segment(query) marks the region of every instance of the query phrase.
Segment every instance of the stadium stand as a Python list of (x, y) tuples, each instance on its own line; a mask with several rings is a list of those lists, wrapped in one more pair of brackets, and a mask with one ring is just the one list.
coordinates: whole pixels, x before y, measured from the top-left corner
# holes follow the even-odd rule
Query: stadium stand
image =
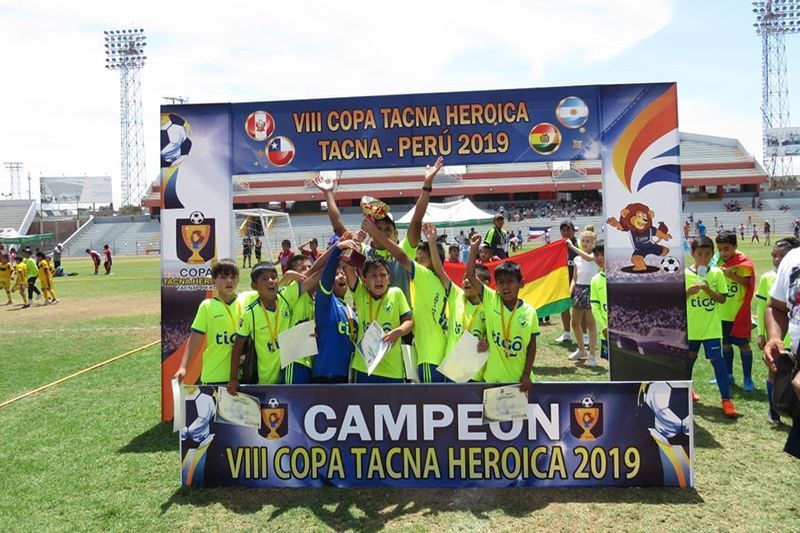
[(85, 248), (91, 248), (99, 251), (104, 244), (109, 244), (114, 255), (146, 255), (151, 253), (160, 254), (160, 222), (145, 216), (123, 216), (121, 217), (96, 217), (92, 219), (65, 243), (66, 254), (72, 257), (85, 255)]
[(36, 215), (36, 202), (33, 200), (0, 200), (0, 232), (7, 230), (11, 230), (20, 235), (26, 235)]

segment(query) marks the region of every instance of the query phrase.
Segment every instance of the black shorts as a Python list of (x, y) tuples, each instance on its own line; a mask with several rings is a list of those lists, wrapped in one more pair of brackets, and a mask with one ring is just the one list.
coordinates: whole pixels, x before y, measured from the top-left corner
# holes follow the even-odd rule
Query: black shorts
[(742, 346), (748, 344), (751, 340), (748, 338), (744, 338), (732, 336), (731, 333), (733, 326), (733, 322), (722, 320), (723, 339), (723, 343), (732, 345), (737, 346)]

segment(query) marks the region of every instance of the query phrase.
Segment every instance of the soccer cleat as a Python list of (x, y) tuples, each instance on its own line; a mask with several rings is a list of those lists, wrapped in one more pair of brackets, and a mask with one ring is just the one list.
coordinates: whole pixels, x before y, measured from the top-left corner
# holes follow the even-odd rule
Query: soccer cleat
[(694, 402), (698, 402), (700, 401), (700, 397), (694, 389), (691, 390), (692, 400)]
[(782, 425), (782, 422), (779, 415), (771, 413), (769, 413), (766, 419), (769, 424), (774, 427), (776, 427)]
[(599, 366), (596, 360), (595, 356), (590, 354), (587, 359), (585, 363), (585, 366), (590, 367), (597, 367)]
[(752, 392), (756, 389), (755, 388), (753, 381), (751, 378), (744, 378), (743, 383), (743, 391), (746, 392)]
[(572, 340), (572, 337), (570, 332), (565, 332), (560, 336), (555, 339), (555, 342), (559, 343), (568, 342)]
[(736, 418), (740, 415), (736, 410), (733, 403), (730, 399), (726, 399), (721, 402), (722, 407), (724, 416), (731, 418)]
[(587, 355), (585, 351), (577, 350), (568, 356), (568, 360), (572, 361), (583, 360), (587, 359)]
[(57, 299), (53, 299), (51, 302), (51, 304), (56, 304), (60, 302), (61, 301)]
[(28, 308), (30, 307), (30, 303), (26, 303), (21, 307), (24, 308)]

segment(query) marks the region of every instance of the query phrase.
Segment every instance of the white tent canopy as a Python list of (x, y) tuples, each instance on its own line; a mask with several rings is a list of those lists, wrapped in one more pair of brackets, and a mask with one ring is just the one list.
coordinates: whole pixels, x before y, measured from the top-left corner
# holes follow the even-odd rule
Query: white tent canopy
[[(469, 199), (465, 198), (460, 200), (443, 203), (429, 203), (425, 214), (423, 218), (423, 222), (433, 223), (438, 227), (446, 227), (450, 228), (484, 224), (492, 222), (494, 215), (486, 212), (474, 205)], [(397, 228), (408, 228), (415, 211), (414, 207), (396, 222)]]

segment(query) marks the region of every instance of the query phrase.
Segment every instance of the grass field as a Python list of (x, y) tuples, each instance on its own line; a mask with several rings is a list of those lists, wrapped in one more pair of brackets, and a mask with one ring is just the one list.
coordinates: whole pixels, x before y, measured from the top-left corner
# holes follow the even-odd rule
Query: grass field
[[(695, 368), (695, 385), (703, 400), (695, 405), (696, 489), (444, 490), (299, 490), (180, 489), (177, 437), (159, 421), (159, 349), (158, 345), (1, 408), (0, 475), (0, 529), (12, 531), (229, 529), (234, 530), (492, 530), (646, 530), (659, 529), (800, 531), (800, 506), (796, 498), (800, 475), (800, 463), (781, 452), (787, 429), (767, 426), (763, 364), (755, 364), (756, 392), (749, 395), (734, 387), (734, 400), (743, 417), (736, 421), (722, 419), (717, 390), (706, 382), (712, 377), (710, 365), (701, 359)], [(65, 262), (79, 276), (56, 280), (60, 305), (26, 309), (0, 308), (0, 402), (159, 338), (159, 260), (118, 258), (113, 276), (91, 276), (88, 259)], [(538, 381), (601, 380), (605, 374), (571, 365), (565, 357), (572, 348), (554, 344), (561, 327), (549, 326), (543, 330), (536, 366)], [(760, 273), (769, 268), (768, 248), (744, 246), (743, 250), (755, 259)]]

